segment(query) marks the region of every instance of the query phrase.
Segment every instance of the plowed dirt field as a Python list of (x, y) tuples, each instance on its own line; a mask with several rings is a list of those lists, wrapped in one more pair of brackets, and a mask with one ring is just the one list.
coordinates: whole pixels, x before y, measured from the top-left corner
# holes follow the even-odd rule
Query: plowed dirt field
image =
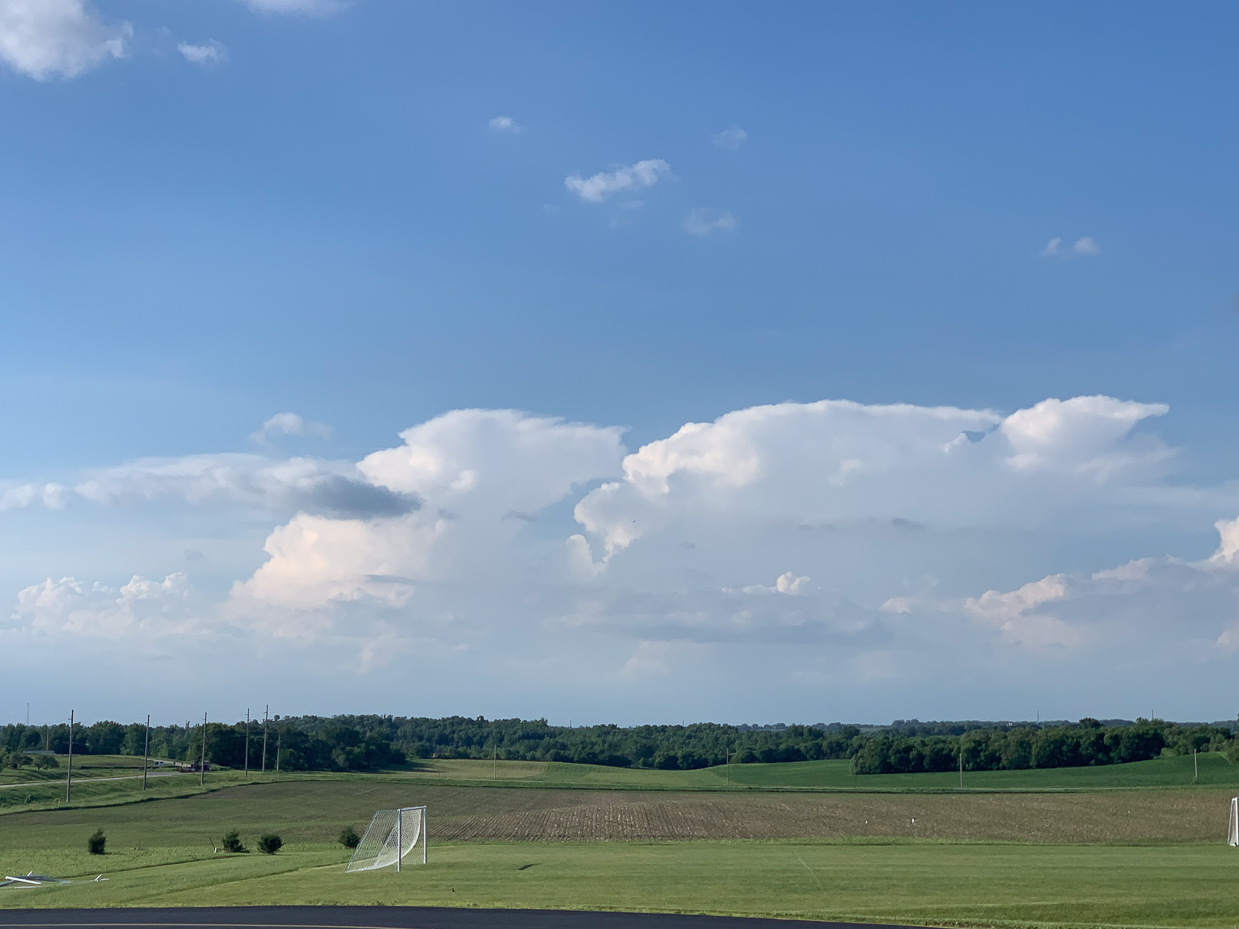
[[(315, 841), (334, 836), (343, 825), (365, 826), (375, 809), (427, 804), (434, 841), (637, 841), (694, 839), (913, 838), (1062, 843), (1224, 842), (1231, 791), (1205, 788), (1081, 793), (915, 794), (660, 792), (406, 786), (382, 782), (359, 783), (306, 781), (226, 789), (187, 800), (183, 811), (214, 807), (210, 820), (279, 825), (286, 839)], [(119, 817), (131, 822), (166, 815), (157, 804), (141, 804), (116, 813), (64, 811), (59, 819), (82, 817), (83, 823)]]

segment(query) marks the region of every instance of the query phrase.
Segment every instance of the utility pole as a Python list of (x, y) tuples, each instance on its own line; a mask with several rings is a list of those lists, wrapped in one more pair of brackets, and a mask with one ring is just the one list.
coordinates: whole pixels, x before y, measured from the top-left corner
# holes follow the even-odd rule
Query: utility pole
[(1194, 776), (1193, 784), (1194, 783), (1198, 782), (1198, 770), (1197, 749), (1193, 748)]
[(66, 803), (71, 802), (72, 768), (72, 759), (74, 712), (75, 711), (71, 710), (70, 724), (69, 729), (68, 756), (68, 764), (66, 790)]
[(962, 743), (961, 746), (959, 756), (959, 785), (962, 790), (963, 787), (963, 756)]
[(244, 778), (248, 781), (248, 760), (249, 744), (250, 722), (250, 711), (247, 707), (245, 738)]
[(202, 747), (200, 761), (200, 786), (204, 786), (205, 774), (205, 757), (206, 737), (207, 715), (208, 714), (204, 713), (203, 731), (202, 738)]
[(268, 723), (269, 705), (266, 705), (264, 711), (263, 745), (262, 758), (262, 772), (265, 776), (266, 764), (268, 729)]
[(280, 762), (280, 749), (282, 741), (282, 728), (277, 731), (277, 750), (275, 762), (275, 777), (278, 781)]
[(142, 789), (147, 790), (147, 778), (149, 754), (149, 739), (150, 717), (148, 713), (146, 724), (144, 746), (143, 784)]

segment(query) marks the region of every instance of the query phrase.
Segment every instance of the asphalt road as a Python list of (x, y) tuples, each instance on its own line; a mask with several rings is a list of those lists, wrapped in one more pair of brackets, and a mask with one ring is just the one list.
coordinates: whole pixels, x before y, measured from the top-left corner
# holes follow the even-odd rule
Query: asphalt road
[(169, 927), (219, 929), (377, 929), (899, 929), (903, 927), (714, 916), (533, 910), (497, 910), (420, 907), (276, 906), (268, 907), (65, 909), (0, 909), (0, 927), (39, 929), (91, 929), (95, 927)]

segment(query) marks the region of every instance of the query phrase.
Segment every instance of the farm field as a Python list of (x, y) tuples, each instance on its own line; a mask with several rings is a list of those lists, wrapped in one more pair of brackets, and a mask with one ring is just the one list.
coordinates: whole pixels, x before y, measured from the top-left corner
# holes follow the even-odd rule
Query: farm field
[[(433, 759), (369, 774), (285, 772), (280, 778), (286, 782), (366, 779), (424, 786), (493, 786), (553, 789), (646, 791), (919, 792), (960, 793), (958, 773), (852, 775), (849, 760), (720, 766), (688, 771), (667, 771), (552, 762), (494, 761), (462, 759)], [(1192, 787), (1196, 776), (1191, 756), (1172, 756), (1124, 765), (1013, 771), (964, 772), (964, 792), (1090, 791), (1112, 789)], [(122, 756), (75, 756), (74, 806), (108, 804), (157, 797), (182, 796), (200, 792), (197, 775), (171, 775), (153, 770), (146, 796), (133, 776), (141, 773), (141, 760)], [(50, 771), (6, 770), (0, 780), (0, 811), (60, 807), (63, 797), (65, 769), (62, 755), (60, 768)], [(1239, 768), (1217, 752), (1198, 756), (1198, 786), (1239, 788)], [(207, 773), (207, 789), (244, 782), (243, 772), (221, 769)], [(272, 772), (263, 777), (251, 771), (250, 782), (274, 780)]]
[[(73, 759), (74, 778), (108, 777), (141, 774), (143, 758), (123, 755), (75, 755)], [(34, 783), (51, 780), (64, 781), (67, 769), (67, 755), (55, 756), (59, 767), (51, 769), (40, 769), (30, 766), (18, 769), (10, 768), (0, 769), (0, 786), (21, 783)]]
[(1236, 857), (1224, 846), (1121, 847), (903, 843), (853, 844), (713, 841), (647, 844), (492, 843), (432, 845), (430, 864), (404, 870), (345, 875), (343, 849), (320, 843), (291, 846), (275, 856), (239, 855), (192, 861), (177, 860), (175, 848), (166, 848), (166, 864), (116, 861), (104, 883), (89, 882), (98, 865), (79, 872), (86, 881), (65, 887), (0, 892), (0, 907), (262, 905), (285, 903), (423, 905), (672, 911), (931, 924), (1212, 927), (1233, 926), (1239, 918), (1239, 906), (1231, 885)]
[[(686, 771), (666, 771), (551, 762), (493, 762), (478, 760), (431, 760), (405, 772), (410, 779), (444, 782), (505, 781), (529, 786), (552, 787), (683, 790), (762, 789), (901, 791), (915, 790), (958, 791), (958, 772), (874, 775), (853, 775), (850, 760), (835, 760), (765, 764), (738, 764)], [(1191, 786), (1196, 775), (1192, 756), (1170, 756), (1148, 761), (1112, 766), (971, 772), (964, 772), (964, 790), (1085, 790), (1119, 788)], [(1219, 753), (1204, 753), (1197, 757), (1199, 785), (1239, 786), (1239, 768)]]
[[(336, 775), (230, 787), (178, 799), (0, 815), (0, 870), (8, 874), (32, 871), (86, 880), (63, 887), (0, 891), (0, 907), (313, 903), (366, 903), (662, 910), (933, 923), (1184, 926), (1239, 925), (1239, 897), (1232, 884), (1239, 853), (1223, 844), (1230, 791), (1216, 788), (1038, 793), (916, 793), (537, 790), (417, 783), (386, 777)], [(333, 840), (346, 824), (363, 828), (375, 808), (428, 804), (431, 864), (397, 873), (343, 874), (348, 853)], [(277, 831), (287, 844), (276, 856), (216, 854), (219, 836), (236, 827), (251, 849), (259, 833)], [(98, 827), (108, 835), (108, 855), (89, 856), (84, 841)], [(88, 882), (101, 871), (110, 881)]]
[(791, 794), (537, 790), (403, 785), (356, 775), (350, 779), (310, 780), (229, 787), (179, 800), (0, 815), (0, 867), (21, 868), (22, 861), (9, 858), (9, 848), (75, 848), (97, 826), (114, 836), (118, 848), (199, 847), (207, 856), (227, 827), (251, 832), (278, 831), (288, 841), (312, 843), (332, 840), (348, 824), (362, 830), (375, 809), (428, 804), (431, 835), (437, 841), (626, 841), (782, 839), (905, 839), (1066, 843), (1211, 843), (1223, 839), (1230, 792), (1211, 789), (1054, 794)]

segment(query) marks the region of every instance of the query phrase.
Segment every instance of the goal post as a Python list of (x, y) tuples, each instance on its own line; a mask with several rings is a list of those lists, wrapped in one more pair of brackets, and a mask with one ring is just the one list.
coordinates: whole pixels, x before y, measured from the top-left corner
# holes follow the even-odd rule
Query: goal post
[(414, 851), (420, 842), (422, 848), (421, 863), (425, 864), (427, 859), (426, 806), (420, 806), (390, 810), (380, 810), (376, 812), (346, 867), (346, 872), (376, 870), (394, 865), (397, 871), (401, 871), (403, 860)]
[(1229, 818), (1227, 844), (1232, 847), (1239, 846), (1239, 796), (1231, 799)]

